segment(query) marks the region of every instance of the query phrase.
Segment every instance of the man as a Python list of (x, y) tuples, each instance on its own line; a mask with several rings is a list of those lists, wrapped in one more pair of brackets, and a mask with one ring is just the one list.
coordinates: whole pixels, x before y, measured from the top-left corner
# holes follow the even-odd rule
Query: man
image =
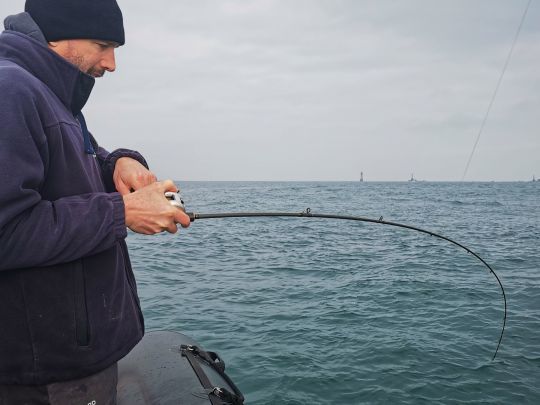
[(126, 226), (138, 233), (152, 234), (164, 231), (176, 232), (178, 223), (187, 228), (190, 220), (185, 213), (169, 204), (163, 193), (178, 190), (171, 180), (157, 182), (142, 156), (133, 150), (121, 149), (109, 153), (99, 146), (88, 130), (81, 111), (88, 98), (96, 78), (115, 70), (114, 48), (124, 44), (123, 16), (115, 0), (26, 0), (25, 13), (7, 17), (0, 43), (0, 404), (106, 404), (115, 402), (116, 362), (128, 353), (144, 334), (144, 324), (125, 242)]

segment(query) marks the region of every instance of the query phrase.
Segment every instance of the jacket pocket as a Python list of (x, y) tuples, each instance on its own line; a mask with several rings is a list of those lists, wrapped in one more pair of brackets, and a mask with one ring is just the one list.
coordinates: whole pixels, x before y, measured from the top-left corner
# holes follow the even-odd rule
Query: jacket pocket
[(74, 304), (75, 314), (76, 336), (76, 341), (79, 346), (89, 346), (89, 326), (87, 309), (86, 294), (84, 271), (82, 259), (75, 262), (74, 281)]

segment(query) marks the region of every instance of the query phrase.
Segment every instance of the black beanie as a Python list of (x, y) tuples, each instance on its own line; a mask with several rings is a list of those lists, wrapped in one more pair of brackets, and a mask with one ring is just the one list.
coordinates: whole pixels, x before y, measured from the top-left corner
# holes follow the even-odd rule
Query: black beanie
[(116, 0), (26, 0), (25, 11), (29, 13), (42, 31), (47, 41), (54, 41), (66, 39), (96, 39), (116, 42), (122, 46), (125, 41), (122, 14)]

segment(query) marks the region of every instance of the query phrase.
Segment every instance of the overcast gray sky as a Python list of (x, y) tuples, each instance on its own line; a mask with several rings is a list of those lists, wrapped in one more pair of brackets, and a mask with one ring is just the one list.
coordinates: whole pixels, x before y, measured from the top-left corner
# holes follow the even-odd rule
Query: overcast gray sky
[[(127, 43), (117, 51), (117, 71), (98, 81), (85, 111), (90, 129), (105, 148), (128, 147), (141, 151), (159, 177), (180, 180), (357, 180), (363, 170), (366, 180), (406, 180), (413, 171), (416, 178), (430, 180), (460, 180), (528, 0), (410, 0), (406, 1), (312, 0), (191, 0), (156, 0), (150, 1), (118, 0), (124, 15)], [(540, 175), (540, 1), (533, 0), (508, 68), (465, 180), (527, 180)], [(2, 16), (23, 10), (24, 0), (0, 0)]]

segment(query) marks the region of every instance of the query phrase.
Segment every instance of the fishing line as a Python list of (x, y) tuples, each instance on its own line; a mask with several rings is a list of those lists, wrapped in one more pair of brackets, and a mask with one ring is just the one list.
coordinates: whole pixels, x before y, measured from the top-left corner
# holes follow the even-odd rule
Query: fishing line
[(508, 55), (504, 65), (500, 76), (484, 117), (482, 122), (478, 133), (472, 150), (466, 165), (464, 172), (460, 181), (464, 181), (477, 146), (486, 123), (493, 104), (502, 81), (504, 75), (509, 63), (512, 54), (521, 30), (530, 5), (533, 0), (529, 0), (527, 4), (516, 33)]
[[(504, 303), (504, 314), (502, 328), (495, 352), (493, 356), (492, 361), (496, 358), (503, 336), (505, 328), (507, 316), (507, 306), (506, 295), (501, 280), (488, 263), (477, 254), (467, 247), (449, 238), (428, 230), (413, 226), (384, 220), (382, 216), (377, 219), (355, 216), (351, 216), (313, 213), (309, 207), (305, 211), (297, 213), (293, 212), (241, 212), (219, 213), (211, 213), (205, 214), (188, 212), (187, 214), (192, 222), (196, 220), (203, 219), (254, 217), (288, 217), (311, 218), (317, 218), (358, 221), (403, 228), (419, 232), (447, 241), (471, 254), (483, 264), (495, 278), (501, 290)], [(181, 201), (179, 196), (177, 200)]]

